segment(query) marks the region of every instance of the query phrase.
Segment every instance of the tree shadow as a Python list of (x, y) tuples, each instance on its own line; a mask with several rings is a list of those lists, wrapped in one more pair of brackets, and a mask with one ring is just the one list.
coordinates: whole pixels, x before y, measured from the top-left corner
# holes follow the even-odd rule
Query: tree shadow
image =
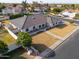
[[(3, 58), (6, 59), (28, 59), (27, 56), (24, 55), (24, 56), (21, 55), (27, 52), (21, 47), (20, 48), (13, 50), (15, 51), (10, 52), (7, 54), (5, 54), (11, 57), (9, 58)], [(0, 57), (0, 59), (1, 59), (1, 58)]]
[[(40, 54), (37, 56), (44, 57), (44, 58), (54, 57), (56, 54), (55, 54), (55, 51), (51, 49), (45, 45), (43, 44), (33, 44), (32, 46), (39, 51)], [(48, 51), (49, 53), (45, 56), (39, 55), (47, 49), (50, 50)], [(49, 51), (50, 51), (50, 52)]]
[[(0, 58), (1, 59), (31, 59), (33, 58), (29, 56), (37, 56), (38, 56), (46, 58), (50, 58), (55, 56), (56, 55), (54, 50), (51, 50), (50, 48), (43, 44), (32, 44), (32, 45), (35, 49), (39, 51), (39, 53), (40, 54), (36, 55), (34, 51), (31, 55), (28, 56), (27, 53), (27, 51), (21, 47), (7, 54), (9, 56), (11, 57), (9, 58)], [(45, 56), (43, 56), (39, 55), (47, 49), (49, 49), (50, 52)], [(23, 55), (24, 55), (24, 56), (23, 57)]]

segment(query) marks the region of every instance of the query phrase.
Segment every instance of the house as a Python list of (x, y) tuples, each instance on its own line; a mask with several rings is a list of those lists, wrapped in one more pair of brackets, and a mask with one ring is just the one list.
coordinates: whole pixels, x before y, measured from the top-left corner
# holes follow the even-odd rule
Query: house
[(31, 34), (37, 32), (42, 31), (47, 28), (47, 17), (41, 14), (33, 14), (35, 15), (26, 16), (15, 19), (10, 21), (11, 23), (10, 24), (14, 27), (12, 28), (16, 28), (21, 31), (30, 33)]
[(0, 21), (0, 26), (1, 28), (2, 24)]
[[(64, 24), (63, 23), (62, 19), (56, 16), (49, 16), (51, 15), (47, 16), (42, 14), (35, 14), (28, 16), (24, 16), (16, 19), (10, 20), (10, 23), (5, 25), (4, 27), (15, 40), (16, 42), (17, 38), (17, 32), (22, 31), (23, 32), (27, 32), (31, 35), (33, 35), (41, 31), (46, 31), (46, 29), (48, 29), (52, 27), (56, 26), (60, 24)], [(17, 46), (15, 43), (9, 46), (9, 48), (10, 50), (8, 51), (12, 51), (13, 50), (21, 46)]]
[(9, 6), (4, 9), (2, 9), (2, 14), (16, 14), (23, 13), (24, 12), (24, 8), (21, 6), (17, 5), (16, 7), (13, 6)]
[(38, 7), (37, 7), (33, 10), (36, 12), (41, 12), (41, 9)]
[(9, 19), (9, 16), (0, 16), (0, 22), (4, 21), (5, 20)]
[(42, 12), (45, 13), (47, 11), (47, 7), (45, 6), (41, 6), (43, 7), (35, 7), (34, 12), (40, 12), (38, 13)]
[[(41, 31), (47, 30), (46, 29), (50, 28), (63, 23), (62, 20), (56, 16), (46, 16), (42, 14), (34, 14), (34, 15), (30, 15), (30, 16), (24, 16), (10, 21), (10, 24), (9, 24), (10, 26), (7, 27), (10, 28), (13, 27), (14, 28), (14, 30), (12, 30), (14, 33), (18, 32), (18, 31), (27, 32), (30, 33), (30, 35), (36, 34), (37, 33)], [(19, 30), (17, 31), (17, 30)]]
[(73, 19), (77, 13), (72, 11), (65, 11), (61, 12), (62, 13), (57, 15), (62, 16), (67, 19)]

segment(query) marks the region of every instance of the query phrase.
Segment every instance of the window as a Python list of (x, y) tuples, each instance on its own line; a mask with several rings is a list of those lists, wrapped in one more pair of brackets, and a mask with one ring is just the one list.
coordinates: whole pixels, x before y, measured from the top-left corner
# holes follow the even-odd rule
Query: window
[(44, 24), (42, 24), (42, 27), (44, 27)]
[(53, 23), (53, 25), (54, 25), (54, 24)]
[(26, 31), (29, 31), (29, 29), (26, 29)]
[(57, 25), (57, 22), (56, 23)]
[(35, 30), (35, 26), (34, 25), (33, 30)]
[(41, 25), (39, 25), (39, 28), (41, 28)]

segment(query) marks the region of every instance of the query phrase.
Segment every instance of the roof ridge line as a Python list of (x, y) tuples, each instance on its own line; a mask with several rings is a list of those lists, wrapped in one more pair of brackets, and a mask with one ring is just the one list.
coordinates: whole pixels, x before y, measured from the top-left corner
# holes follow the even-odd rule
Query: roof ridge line
[(22, 27), (22, 30), (27, 20), (28, 16), (27, 16), (25, 21)]

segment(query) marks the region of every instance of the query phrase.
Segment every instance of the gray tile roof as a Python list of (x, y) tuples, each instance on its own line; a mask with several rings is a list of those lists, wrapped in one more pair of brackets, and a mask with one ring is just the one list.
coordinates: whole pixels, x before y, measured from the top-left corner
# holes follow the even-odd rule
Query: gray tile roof
[(43, 24), (47, 22), (47, 17), (41, 14), (35, 14), (33, 15), (27, 16), (18, 18), (13, 20), (11, 20), (11, 23), (18, 27), (19, 28), (23, 28), (21, 29), (25, 28), (28, 28), (32, 26), (38, 25), (39, 24)]
[(22, 28), (25, 21), (27, 17), (28, 16), (24, 16), (22, 17), (11, 20), (11, 23), (15, 25), (16, 27), (21, 28)]
[(29, 27), (37, 25), (46, 23), (47, 21), (47, 17), (42, 14), (33, 14), (35, 15), (28, 16), (24, 24), (23, 28), (29, 28)]

